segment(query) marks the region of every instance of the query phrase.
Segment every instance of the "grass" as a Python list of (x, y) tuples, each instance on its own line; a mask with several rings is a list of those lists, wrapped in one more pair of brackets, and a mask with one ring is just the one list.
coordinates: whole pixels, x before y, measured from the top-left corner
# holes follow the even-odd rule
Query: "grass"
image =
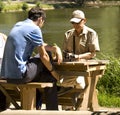
[(115, 107), (120, 107), (120, 97), (112, 96), (114, 95), (103, 94), (99, 94), (98, 97), (98, 99), (100, 106), (108, 107), (112, 107), (110, 108)]
[(22, 4), (22, 3), (17, 4), (7, 3), (9, 4), (6, 3), (4, 7), (3, 12), (13, 11), (17, 11), (16, 10), (18, 11), (21, 10)]
[(98, 92), (98, 97), (99, 103), (101, 106), (108, 107), (120, 107), (120, 58), (118, 57), (116, 58), (115, 56), (111, 56), (102, 54), (101, 57), (101, 59), (105, 59), (109, 60), (109, 64), (107, 66), (106, 70), (104, 74), (99, 80), (97, 84), (97, 88), (99, 93)]
[(70, 3), (72, 2), (68, 3), (70, 2), (64, 3), (46, 3), (38, 2), (34, 3), (32, 2), (28, 2), (14, 1), (8, 1), (10, 2), (6, 1), (8, 2), (3, 2), (4, 5), (4, 9), (3, 7), (2, 12), (11, 12), (18, 11), (22, 11), (22, 6), (25, 2), (28, 6), (28, 10), (27, 8), (28, 11), (31, 7), (36, 6), (39, 4), (40, 7), (46, 10), (47, 9), (59, 9), (63, 8), (61, 9), (66, 8), (75, 8), (80, 7), (80, 5), (75, 3)]
[[(11, 2), (3, 2), (4, 6), (3, 10), (1, 11), (4, 12), (11, 12), (18, 11), (22, 11), (22, 7), (25, 2), (15, 2), (9, 1)], [(54, 9), (53, 5), (46, 4), (40, 3), (39, 2), (40, 7), (44, 9)], [(27, 3), (28, 7), (28, 9), (27, 10), (31, 8), (32, 7), (37, 5), (37, 3), (35, 4), (31, 3)]]

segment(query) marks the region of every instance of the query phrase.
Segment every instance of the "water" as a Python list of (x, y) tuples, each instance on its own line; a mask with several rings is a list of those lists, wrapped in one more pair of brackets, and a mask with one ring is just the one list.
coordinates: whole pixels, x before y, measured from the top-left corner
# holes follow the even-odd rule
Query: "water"
[[(119, 57), (120, 55), (120, 16), (120, 8), (119, 6), (117, 7), (111, 7), (93, 8), (79, 8), (84, 11), (86, 15), (87, 21), (86, 25), (92, 28), (97, 31), (99, 38), (100, 47), (101, 51), (98, 55), (101, 53), (109, 55), (113, 55), (117, 57)], [(72, 26), (69, 22), (70, 17), (71, 19), (71, 14), (73, 10), (77, 10), (75, 9), (58, 9), (56, 10), (50, 10), (46, 11), (47, 15), (47, 19), (46, 19), (44, 27), (42, 28), (44, 39), (44, 41), (51, 45), (54, 43), (55, 43), (62, 48), (62, 45), (64, 36), (64, 32), (71, 28), (72, 28)], [(7, 36), (9, 33), (9, 32), (13, 26), (17, 21), (23, 20), (27, 17), (27, 13), (25, 12), (15, 12), (13, 13), (1, 13), (0, 16), (0, 32), (2, 32), (6, 34)]]

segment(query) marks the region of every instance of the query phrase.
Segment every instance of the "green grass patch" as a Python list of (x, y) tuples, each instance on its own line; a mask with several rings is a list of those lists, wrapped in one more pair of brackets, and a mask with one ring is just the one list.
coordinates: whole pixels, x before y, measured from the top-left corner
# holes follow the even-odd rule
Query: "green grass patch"
[(45, 4), (40, 4), (40, 7), (44, 9), (48, 9), (46, 8), (50, 9), (54, 9), (53, 5)]
[(120, 97), (115, 96), (107, 94), (98, 94), (98, 98), (99, 104), (100, 106), (111, 107), (120, 107)]
[[(38, 3), (34, 4), (36, 3), (32, 3), (20, 2), (4, 2), (4, 9), (3, 7), (2, 12), (6, 12), (17, 11), (21, 11), (24, 9), (22, 8), (25, 3), (28, 7), (27, 10), (28, 10), (34, 6), (37, 6), (38, 4)], [(54, 9), (53, 5), (47, 4), (45, 4), (39, 3), (39, 5), (41, 8), (46, 9)]]
[(99, 103), (101, 106), (112, 107), (120, 107), (120, 57), (109, 56), (105, 55), (101, 55), (101, 59), (104, 59), (109, 60), (109, 64), (108, 64), (104, 74), (99, 80), (97, 84), (97, 88), (99, 93), (98, 92), (98, 97)]
[(22, 3), (18, 3), (20, 4), (6, 4), (4, 7), (3, 11), (7, 12), (8, 11), (18, 11), (22, 10), (21, 7), (22, 7)]

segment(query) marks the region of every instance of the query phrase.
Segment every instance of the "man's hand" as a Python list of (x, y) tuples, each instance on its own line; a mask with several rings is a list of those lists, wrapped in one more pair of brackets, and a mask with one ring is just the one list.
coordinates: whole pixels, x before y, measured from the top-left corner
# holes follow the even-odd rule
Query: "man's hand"
[(53, 46), (55, 49), (55, 57), (59, 65), (63, 60), (63, 58), (61, 50), (58, 46)]

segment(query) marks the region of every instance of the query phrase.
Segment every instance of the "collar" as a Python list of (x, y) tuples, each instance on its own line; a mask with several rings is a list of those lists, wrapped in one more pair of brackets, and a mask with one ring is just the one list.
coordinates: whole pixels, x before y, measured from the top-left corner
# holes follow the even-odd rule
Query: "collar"
[(32, 23), (34, 22), (30, 19), (28, 18), (24, 21), (31, 23)]
[[(87, 34), (88, 30), (87, 32), (87, 27), (84, 25), (82, 33), (79, 34), (79, 36)], [(76, 35), (75, 29), (74, 31), (74, 35)]]

